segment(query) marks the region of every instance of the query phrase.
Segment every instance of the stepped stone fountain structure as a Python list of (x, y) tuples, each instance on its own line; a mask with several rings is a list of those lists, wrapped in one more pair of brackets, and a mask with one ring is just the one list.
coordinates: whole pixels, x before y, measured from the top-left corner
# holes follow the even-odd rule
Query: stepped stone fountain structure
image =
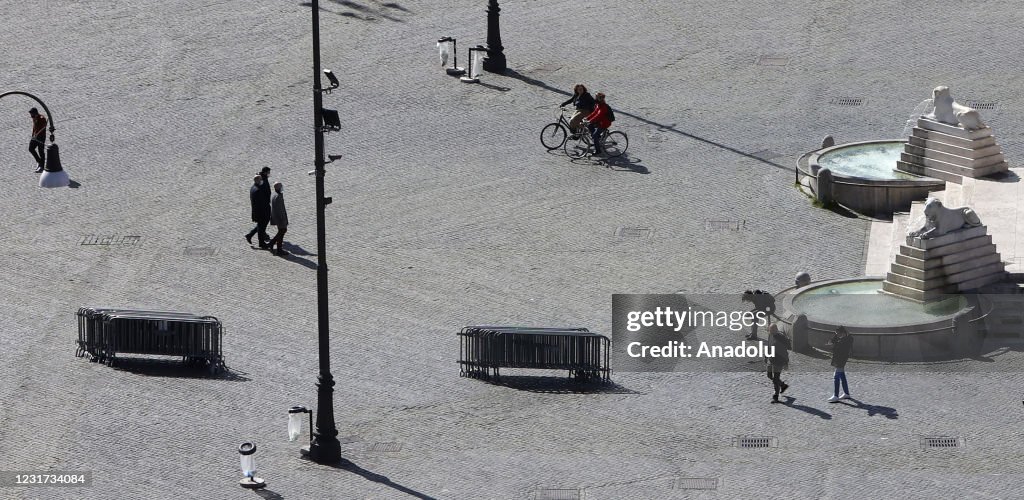
[(934, 112), (919, 117), (897, 165), (897, 169), (904, 172), (960, 183), (963, 177), (978, 178), (1009, 170), (1008, 166), (991, 129), (982, 122), (978, 111), (955, 102), (951, 95), (948, 87), (941, 86), (934, 89), (933, 98)]
[(991, 237), (975, 212), (967, 207), (951, 209), (944, 207), (939, 199), (929, 198), (925, 204), (925, 221), (922, 226), (909, 232), (882, 286), (883, 292), (919, 302), (925, 302), (951, 294), (974, 290), (1007, 279), (1005, 265), (1001, 260)]

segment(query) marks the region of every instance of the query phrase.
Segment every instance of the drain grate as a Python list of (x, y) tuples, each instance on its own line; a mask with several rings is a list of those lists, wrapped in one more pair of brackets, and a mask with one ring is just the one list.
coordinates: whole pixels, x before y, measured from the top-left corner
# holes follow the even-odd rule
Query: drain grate
[(581, 489), (561, 489), (555, 488), (553, 489), (540, 489), (534, 492), (533, 500), (582, 500)]
[(620, 227), (616, 229), (615, 235), (621, 238), (643, 239), (652, 237), (653, 232), (653, 228), (635, 227)]
[(402, 443), (396, 442), (378, 442), (373, 444), (369, 447), (368, 451), (375, 452), (392, 453), (396, 452), (400, 452), (402, 448)]
[(739, 448), (776, 448), (778, 445), (778, 441), (776, 437), (764, 436), (741, 436), (733, 438), (733, 446)]
[(757, 65), (766, 66), (772, 66), (779, 67), (788, 65), (790, 58), (786, 56), (778, 55), (767, 55), (762, 55), (757, 58), (756, 63)]
[(747, 228), (746, 220), (705, 220), (705, 231), (735, 231), (746, 230)]
[(700, 490), (716, 490), (718, 486), (718, 478), (677, 478), (673, 483), (673, 489)]
[(933, 436), (929, 437), (921, 437), (921, 446), (924, 448), (957, 448), (965, 446), (966, 443), (964, 438), (960, 437), (938, 436)]
[(184, 256), (191, 257), (211, 257), (215, 255), (216, 251), (213, 247), (185, 247), (183, 252)]
[(986, 101), (974, 100), (968, 99), (963, 102), (964, 105), (977, 110), (995, 110), (997, 103), (993, 101)]
[(87, 235), (81, 240), (80, 245), (87, 246), (99, 245), (103, 246), (118, 245), (130, 246), (139, 244), (141, 241), (141, 236), (135, 235), (111, 235), (107, 236), (95, 235)]
[(830, 104), (849, 107), (856, 106), (860, 106), (865, 103), (865, 99), (861, 98), (845, 97), (840, 98), (831, 98)]

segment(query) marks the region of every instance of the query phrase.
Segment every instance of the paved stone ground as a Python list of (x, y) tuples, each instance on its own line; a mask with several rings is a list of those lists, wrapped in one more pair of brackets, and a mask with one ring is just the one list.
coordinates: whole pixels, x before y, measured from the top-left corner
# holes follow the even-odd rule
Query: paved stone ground
[[(92, 470), (95, 485), (82, 489), (0, 489), (3, 498), (254, 498), (237, 486), (237, 444), (254, 439), (268, 498), (544, 498), (543, 488), (573, 489), (588, 499), (669, 498), (1015, 498), (1021, 488), (1019, 352), (1011, 348), (939, 375), (926, 366), (896, 374), (857, 365), (849, 373), (860, 406), (824, 404), (831, 381), (826, 360), (795, 358), (791, 406), (768, 405), (768, 381), (755, 373), (617, 373), (615, 391), (579, 394), (554, 379), (519, 379), (514, 388), (458, 378), (456, 330), (466, 324), (580, 325), (608, 332), (611, 293), (738, 292), (747, 287), (784, 288), (801, 269), (820, 279), (857, 275), (863, 270), (867, 222), (816, 209), (792, 187), (792, 164), (829, 132), (842, 142), (896, 136), (913, 107), (937, 84), (949, 84), (958, 98), (999, 103), (985, 114), (1013, 164), (1024, 151), (1024, 122), (1012, 111), (1022, 106), (1020, 7), (1015, 2), (831, 1), (676, 2), (655, 0), (595, 4), (568, 0), (503, 2), (503, 36), (512, 73), (466, 86), (439, 71), (434, 39), (453, 34), (464, 48), (484, 40), (484, 1), (323, 1), (323, 61), (342, 78), (342, 87), (324, 101), (342, 111), (344, 132), (328, 136), (328, 151), (346, 156), (328, 168), (332, 351), (338, 426), (355, 468), (334, 469), (300, 461), (296, 444), (284, 440), (287, 407), (315, 403), (315, 241), (310, 122), (309, 7), (290, 0), (125, 2), (48, 0), (31, 8), (6, 0), (0, 88), (36, 91), (55, 112), (64, 163), (80, 188), (40, 191), (26, 150), (29, 100), (5, 97), (0, 113), (0, 154), (8, 189), (0, 204), (3, 256), (0, 397), (0, 470)], [(168, 364), (132, 362), (119, 371), (73, 357), (77, 307), (104, 304), (194, 311), (217, 315), (227, 327), (228, 378), (195, 377)], [(628, 159), (609, 165), (544, 153), (536, 135), (577, 80), (606, 93), (631, 141)], [(263, 165), (286, 186), (294, 257), (284, 260), (247, 247), (249, 178)], [(79, 245), (88, 235), (139, 235), (135, 246)], [(746, 435), (776, 437), (777, 448), (739, 451), (731, 439)], [(922, 450), (920, 436), (963, 436), (965, 448)], [(679, 478), (717, 478), (717, 490), (681, 490)], [(616, 238), (621, 226), (654, 228), (649, 240)], [(737, 221), (741, 231), (713, 230), (709, 221)], [(861, 107), (830, 104), (834, 98), (864, 98)], [(195, 256), (190, 247), (212, 249), (213, 256)]]

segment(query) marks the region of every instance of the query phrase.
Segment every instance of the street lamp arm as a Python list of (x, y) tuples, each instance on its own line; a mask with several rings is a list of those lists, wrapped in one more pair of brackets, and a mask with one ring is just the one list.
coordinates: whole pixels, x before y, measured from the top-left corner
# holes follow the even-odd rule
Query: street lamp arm
[(11, 91), (0, 94), (0, 99), (9, 95), (21, 95), (26, 96), (36, 101), (43, 108), (45, 113), (46, 113), (49, 124), (50, 138), (50, 142), (54, 143), (54, 134), (55, 128), (53, 119), (49, 109), (39, 98), (29, 93), (20, 91)]

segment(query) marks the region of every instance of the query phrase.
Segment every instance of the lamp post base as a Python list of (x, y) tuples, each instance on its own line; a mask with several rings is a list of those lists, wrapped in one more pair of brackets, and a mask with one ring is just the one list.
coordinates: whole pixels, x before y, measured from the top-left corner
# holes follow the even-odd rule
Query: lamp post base
[(264, 479), (256, 477), (245, 477), (239, 481), (240, 486), (247, 489), (260, 489), (266, 487), (266, 483)]
[(460, 67), (454, 67), (452, 68), (447, 68), (446, 71), (447, 74), (453, 76), (460, 76), (465, 74), (465, 69)]
[(340, 457), (340, 449), (334, 453), (324, 453), (324, 450), (319, 447), (315, 447), (311, 445), (301, 446), (300, 451), (302, 457), (320, 464), (344, 467), (352, 464), (352, 462)]
[(483, 60), (483, 70), (493, 73), (502, 74), (506, 72), (507, 66), (507, 62), (503, 53), (499, 52), (492, 52), (488, 50), (489, 54)]

